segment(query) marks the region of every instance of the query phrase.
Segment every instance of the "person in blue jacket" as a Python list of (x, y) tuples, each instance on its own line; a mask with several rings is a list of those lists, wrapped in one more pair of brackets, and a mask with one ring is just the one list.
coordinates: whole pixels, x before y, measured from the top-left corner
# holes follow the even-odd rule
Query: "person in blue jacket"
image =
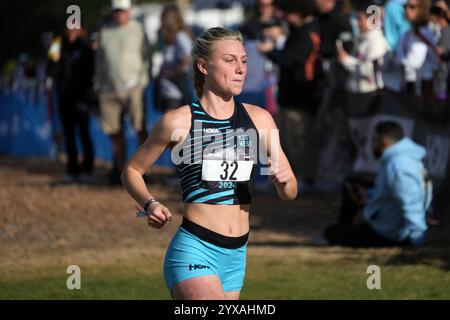
[[(324, 233), (325, 237), (331, 245), (339, 245), (355, 247), (412, 246), (420, 246), (425, 244), (427, 231), (426, 212), (431, 203), (432, 186), (422, 162), (426, 155), (426, 150), (421, 146), (415, 143), (410, 138), (405, 137), (401, 126), (395, 122), (387, 121), (378, 123), (375, 128), (373, 139), (373, 148), (374, 156), (380, 159), (380, 168), (375, 179), (375, 186), (367, 191), (360, 185), (355, 184), (345, 189), (343, 201), (348, 203), (340, 208), (339, 222), (326, 228)], [(362, 210), (362, 221), (358, 224), (352, 224), (357, 212)]]
[(403, 36), (411, 27), (411, 26), (405, 15), (405, 9), (404, 7), (407, 1), (405, 0), (390, 0), (385, 4), (384, 13), (384, 19), (383, 23), (385, 35), (391, 50), (395, 52), (397, 46), (400, 40)]

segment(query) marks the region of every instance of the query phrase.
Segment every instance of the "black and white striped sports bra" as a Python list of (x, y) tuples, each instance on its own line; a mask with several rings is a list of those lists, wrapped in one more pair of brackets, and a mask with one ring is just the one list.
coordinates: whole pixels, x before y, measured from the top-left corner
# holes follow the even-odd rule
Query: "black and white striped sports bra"
[(258, 155), (259, 136), (255, 125), (243, 105), (235, 101), (233, 114), (229, 119), (219, 120), (209, 116), (198, 101), (190, 105), (191, 113), (191, 127), (188, 135), (175, 152), (177, 158), (177, 170), (185, 203), (196, 203), (226, 205), (249, 204), (251, 200), (251, 194), (249, 188), (249, 182), (254, 172), (254, 168), (257, 163)]

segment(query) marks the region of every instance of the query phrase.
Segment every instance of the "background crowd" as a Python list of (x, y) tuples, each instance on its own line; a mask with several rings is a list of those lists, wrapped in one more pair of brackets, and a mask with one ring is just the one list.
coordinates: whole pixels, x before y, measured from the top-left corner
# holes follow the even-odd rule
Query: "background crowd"
[[(425, 123), (425, 130), (437, 131), (444, 142), (439, 145), (436, 157), (445, 162), (441, 174), (430, 170), (435, 183), (433, 207), (435, 212), (430, 214), (430, 221), (438, 220), (449, 207), (446, 197), (449, 189), (449, 176), (446, 172), (449, 152), (449, 115), (450, 11), (446, 0), (395, 0), (351, 1), (329, 0), (254, 0), (240, 3), (243, 14), (240, 20), (222, 24), (227, 27), (240, 30), (245, 39), (250, 58), (246, 87), (239, 100), (265, 107), (273, 114), (280, 129), (282, 142), (299, 182), (301, 192), (338, 190), (349, 176), (359, 175), (369, 179), (375, 176), (377, 170), (355, 164), (364, 157), (364, 148), (369, 145), (375, 123), (368, 121), (381, 114), (399, 118), (406, 134), (427, 148), (425, 133), (410, 128), (404, 118), (413, 120), (416, 128)], [(168, 110), (193, 101), (195, 97), (191, 71), (190, 49), (195, 37), (205, 28), (187, 14), (194, 7), (185, 1), (158, 6), (158, 23), (149, 27), (137, 13), (130, 0), (113, 0), (110, 9), (93, 29), (55, 30), (42, 36), (43, 49), (40, 56), (31, 57), (25, 52), (14, 60), (2, 61), (1, 90), (4, 97), (33, 89), (31, 100), (38, 94), (45, 102), (45, 114), (50, 120), (53, 137), (63, 137), (52, 141), (58, 152), (66, 154), (67, 171), (64, 180), (69, 183), (89, 183), (93, 181), (94, 159), (100, 155), (92, 136), (92, 120), (97, 119), (103, 133), (110, 138), (111, 148), (109, 184), (120, 184), (120, 174), (131, 148), (127, 143), (127, 124), (133, 129), (138, 145), (144, 141), (156, 117)], [(232, 12), (232, 1), (213, 1), (217, 11)], [(9, 154), (12, 149), (3, 148), (0, 153)], [(355, 123), (362, 123), (362, 129), (355, 130)], [(6, 99), (2, 99), (0, 109), (4, 109)], [(1, 111), (0, 115), (6, 120), (6, 111)]]

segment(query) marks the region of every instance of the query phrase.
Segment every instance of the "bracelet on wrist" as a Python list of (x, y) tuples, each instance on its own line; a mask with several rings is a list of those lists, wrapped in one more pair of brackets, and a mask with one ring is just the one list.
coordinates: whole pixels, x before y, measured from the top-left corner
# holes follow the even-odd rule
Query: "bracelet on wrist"
[(152, 203), (159, 203), (159, 201), (156, 201), (158, 200), (151, 198), (153, 199), (149, 199), (144, 206), (144, 210), (146, 213), (148, 209)]

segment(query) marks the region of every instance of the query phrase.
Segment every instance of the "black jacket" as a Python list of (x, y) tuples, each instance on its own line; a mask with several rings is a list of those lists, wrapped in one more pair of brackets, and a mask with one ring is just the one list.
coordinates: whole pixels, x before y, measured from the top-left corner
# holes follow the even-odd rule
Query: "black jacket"
[(347, 17), (343, 13), (340, 5), (337, 5), (330, 13), (324, 14), (316, 13), (322, 42), (322, 57), (325, 59), (335, 59), (337, 56), (336, 40), (341, 39), (347, 52), (351, 52), (352, 48), (352, 28)]
[(87, 99), (92, 86), (92, 81), (94, 73), (94, 56), (93, 52), (87, 43), (81, 39), (76, 40), (74, 43), (69, 43), (65, 38), (62, 43), (61, 54), (61, 58), (58, 65), (58, 70), (57, 83), (61, 97), (69, 97), (75, 100), (82, 101)]
[(263, 41), (265, 38), (264, 33), (264, 29), (268, 27), (276, 25), (281, 26), (281, 22), (279, 19), (273, 18), (268, 21), (264, 23), (260, 22), (256, 16), (254, 16), (247, 20), (244, 24), (239, 27), (239, 31), (241, 32), (245, 39), (250, 40), (256, 40)]
[(316, 107), (317, 70), (320, 48), (320, 41), (318, 25), (316, 19), (298, 28), (290, 27), (290, 33), (282, 50), (275, 50), (267, 54), (268, 58), (280, 67), (280, 75), (279, 84), (278, 101), (281, 107), (298, 108), (314, 112)]

